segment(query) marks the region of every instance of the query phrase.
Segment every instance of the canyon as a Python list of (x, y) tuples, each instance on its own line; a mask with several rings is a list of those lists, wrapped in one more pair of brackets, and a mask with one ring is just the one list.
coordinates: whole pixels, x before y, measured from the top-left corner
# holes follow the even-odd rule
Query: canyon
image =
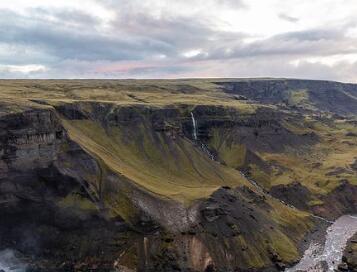
[[(357, 85), (334, 82), (268, 78), (261, 79), (113, 80), (0, 80), (0, 271), (191, 271), (288, 271), (303, 261), (313, 241), (328, 245), (330, 230), (344, 218), (357, 213)], [(356, 233), (348, 221), (349, 236), (342, 239), (335, 270), (357, 271)], [(322, 264), (319, 259), (319, 271), (327, 271), (331, 266)]]

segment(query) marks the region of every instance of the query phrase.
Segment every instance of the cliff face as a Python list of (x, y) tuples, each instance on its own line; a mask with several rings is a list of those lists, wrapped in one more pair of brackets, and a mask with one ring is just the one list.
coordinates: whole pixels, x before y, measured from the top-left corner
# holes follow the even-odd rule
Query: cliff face
[[(279, 270), (299, 259), (299, 246), (305, 236), (318, 222), (310, 216), (311, 212), (334, 219), (342, 213), (355, 211), (355, 194), (347, 192), (355, 190), (354, 154), (355, 144), (353, 118), (336, 123), (332, 116), (317, 116), (271, 105), (236, 99), (208, 86), (208, 93), (195, 83), (182, 96), (180, 84), (161, 87), (159, 94), (178, 99), (176, 103), (163, 103), (151, 85), (146, 93), (128, 83), (109, 83), (103, 82), (81, 83), (85, 88), (79, 92), (73, 82), (51, 87), (56, 91), (42, 92), (41, 84), (34, 87), (38, 92), (36, 99), (23, 97), (19, 101), (5, 100), (0, 106), (0, 212), (3, 216), (0, 225), (0, 250), (12, 250), (32, 269), (43, 272), (53, 268), (62, 271), (107, 271), (128, 269), (142, 271), (230, 271)], [(102, 94), (110, 92), (109, 98), (100, 100), (92, 96), (99, 88)], [(324, 154), (329, 160), (321, 160), (319, 154)], [(199, 100), (203, 94), (207, 96), (203, 102)], [(125, 95), (136, 102), (123, 99)], [(123, 84), (129, 89), (121, 90)], [(53, 98), (54, 93), (62, 99)], [(351, 160), (350, 167), (344, 165)], [(75, 92), (78, 99), (72, 99)]]
[(345, 84), (337, 82), (304, 80), (296, 80), (292, 79), (288, 80), (283, 79), (279, 80), (253, 80), (226, 82), (219, 82), (223, 90), (228, 93), (241, 95), (247, 98), (259, 101), (265, 103), (273, 104), (284, 103), (289, 105), (314, 107), (316, 109), (322, 111), (328, 111), (333, 113), (354, 115), (357, 114), (357, 87), (353, 84)]
[[(109, 242), (121, 233), (117, 233), (121, 228), (113, 223), (109, 224), (100, 211), (99, 200), (84, 177), (94, 173), (99, 169), (96, 161), (87, 154), (75, 143), (70, 140), (55, 111), (50, 108), (37, 108), (15, 113), (5, 114), (1, 116), (2, 133), (1, 138), (1, 169), (0, 188), (1, 194), (0, 209), (2, 216), (0, 229), (1, 245), (2, 249), (16, 250), (28, 257), (34, 258), (30, 263), (35, 262), (34, 267), (57, 267), (88, 256), (99, 258), (105, 267), (107, 261), (106, 254), (111, 253), (116, 248), (111, 248)], [(99, 248), (103, 252), (98, 256)], [(112, 267), (112, 260), (110, 256), (110, 267)], [(94, 242), (88, 243), (88, 238)]]

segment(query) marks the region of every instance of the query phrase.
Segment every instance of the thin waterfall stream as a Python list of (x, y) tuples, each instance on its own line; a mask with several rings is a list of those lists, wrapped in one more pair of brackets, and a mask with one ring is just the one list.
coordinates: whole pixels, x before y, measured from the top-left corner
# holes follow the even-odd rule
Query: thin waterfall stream
[(194, 140), (198, 141), (197, 140), (197, 125), (193, 112), (191, 112), (191, 117), (193, 125), (193, 136)]
[(215, 160), (215, 158), (214, 156), (209, 149), (207, 145), (198, 139), (198, 124), (194, 116), (193, 112), (191, 112), (191, 117), (192, 121), (193, 131), (192, 136), (193, 134), (193, 139), (198, 143), (202, 151), (208, 155), (211, 160)]

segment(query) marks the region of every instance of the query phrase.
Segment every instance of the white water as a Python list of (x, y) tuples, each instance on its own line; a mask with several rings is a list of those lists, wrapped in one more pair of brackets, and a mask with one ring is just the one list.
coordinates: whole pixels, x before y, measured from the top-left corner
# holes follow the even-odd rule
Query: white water
[(210, 152), (208, 148), (205, 144), (201, 143), (201, 149), (208, 155), (210, 159), (214, 161), (215, 159), (214, 155)]
[(313, 217), (326, 222), (326, 223), (333, 224), (334, 224), (334, 222), (326, 219), (322, 217), (314, 215), (310, 215)]
[[(267, 194), (263, 188), (264, 187), (262, 187), (255, 181), (244, 174), (243, 172), (239, 171), (241, 175), (242, 176), (250, 182), (259, 192), (267, 195), (270, 197), (271, 197), (270, 194)], [(281, 200), (280, 202), (282, 202)]]
[(2, 270), (6, 272), (22, 272), (26, 271), (26, 264), (25, 264), (17, 258), (12, 250), (7, 250), (9, 249), (0, 252), (0, 270)]
[(196, 121), (192, 112), (191, 113), (191, 117), (193, 125), (193, 134), (194, 140), (197, 140), (197, 125)]
[[(305, 252), (303, 257), (298, 264), (293, 267), (286, 270), (286, 272), (303, 271), (312, 271), (319, 272), (330, 271), (334, 271), (342, 260), (343, 252), (346, 246), (347, 242), (357, 231), (357, 217), (355, 216), (346, 215), (339, 218), (327, 229), (326, 233), (326, 237), (325, 244), (320, 244), (315, 242), (311, 244)], [(325, 268), (321, 263), (325, 262)]]
[[(197, 122), (195, 118), (193, 113), (191, 111), (191, 116), (193, 127), (193, 136), (194, 140), (198, 142), (198, 127)], [(201, 150), (207, 154), (211, 160), (215, 160), (215, 159), (214, 155), (210, 152), (209, 148), (202, 142), (200, 142), (200, 146)]]

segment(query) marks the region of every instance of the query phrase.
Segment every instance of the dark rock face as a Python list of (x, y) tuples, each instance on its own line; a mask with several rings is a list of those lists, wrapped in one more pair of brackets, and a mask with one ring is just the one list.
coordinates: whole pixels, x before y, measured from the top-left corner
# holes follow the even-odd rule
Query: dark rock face
[(60, 105), (56, 107), (57, 112), (65, 117), (66, 119), (71, 120), (81, 120), (86, 119), (88, 118), (81, 108), (79, 104), (69, 104), (65, 105)]
[(2, 117), (0, 121), (2, 125), (1, 135), (0, 150), (1, 157), (0, 162), (0, 182), (1, 198), (3, 205), (11, 205), (23, 198), (29, 198), (33, 201), (39, 201), (44, 196), (39, 192), (35, 192), (37, 186), (41, 186), (39, 180), (39, 174), (42, 169), (49, 168), (56, 159), (60, 149), (61, 144), (66, 141), (66, 133), (57, 121), (52, 111), (35, 111), (33, 112), (26, 112)]
[(308, 202), (312, 200), (312, 196), (310, 191), (305, 187), (298, 182), (294, 182), (294, 183), (286, 185), (281, 185), (273, 186), (270, 191), (271, 195), (285, 202), (290, 204), (299, 209), (306, 210), (310, 209), (309, 208)]
[(348, 242), (346, 247), (344, 253), (341, 266), (342, 269), (339, 270), (344, 271), (357, 271), (357, 234), (355, 234)]
[(323, 203), (325, 204), (313, 207), (313, 212), (319, 215), (332, 220), (342, 215), (347, 214), (353, 214), (357, 213), (357, 186), (355, 186), (346, 181), (341, 181), (341, 185), (340, 185), (326, 196), (322, 197)]
[(338, 267), (338, 271), (350, 271), (348, 265), (349, 264), (342, 262), (344, 263), (339, 264)]
[[(299, 209), (310, 211), (319, 216), (333, 220), (345, 214), (353, 214), (357, 213), (357, 186), (352, 185), (347, 181), (342, 180), (339, 186), (328, 194), (319, 196), (313, 196), (309, 190), (298, 182), (286, 185), (279, 185), (271, 187), (270, 194), (274, 197), (294, 206)], [(321, 199), (322, 204), (311, 207), (308, 202)]]
[[(249, 150), (267, 152), (282, 152), (285, 146), (297, 147), (298, 146), (311, 145), (318, 142), (318, 138), (316, 134), (297, 135), (287, 129), (282, 125), (284, 118), (287, 118), (286, 114), (266, 109), (259, 109), (253, 114), (242, 114), (235, 110), (219, 107), (197, 106), (193, 112), (197, 122), (199, 140), (208, 141), (211, 137), (210, 131), (214, 128), (225, 130), (225, 133), (234, 137), (234, 141), (246, 146)], [(191, 138), (192, 130), (192, 123), (190, 119), (183, 123), (183, 133)]]
[(200, 213), (200, 222), (186, 232), (178, 234), (155, 234), (145, 237), (142, 243), (142, 250), (139, 259), (145, 260), (146, 271), (215, 271), (219, 272), (236, 271), (252, 271), (250, 256), (260, 256), (267, 263), (265, 268), (269, 271), (283, 270), (287, 265), (274, 248), (274, 242), (266, 235), (264, 243), (255, 236), (274, 231), (287, 231), (287, 235), (294, 235), (292, 229), (283, 230), (275, 223), (270, 220), (269, 215), (272, 208), (266, 201), (265, 197), (254, 192), (247, 187), (233, 189), (226, 187), (218, 190), (207, 200), (201, 203), (199, 207)]
[(222, 86), (223, 91), (237, 95), (241, 95), (250, 99), (258, 101), (262, 103), (274, 104), (285, 103), (288, 99), (290, 91), (302, 90), (306, 90), (312, 103), (319, 109), (323, 111), (328, 111), (339, 114), (357, 114), (357, 99), (355, 99), (357, 92), (357, 87), (353, 84), (345, 84), (336, 82), (303, 80), (285, 80), (251, 80), (247, 81), (216, 83)]
[[(55, 268), (59, 271), (74, 271), (76, 265), (88, 256), (93, 256), (92, 260), (87, 262), (82, 269), (100, 266), (106, 271), (110, 270), (117, 252), (128, 238), (122, 237), (123, 225), (117, 224), (120, 220), (111, 222), (105, 219), (95, 206), (100, 202), (98, 197), (90, 194), (86, 181), (82, 179), (84, 167), (87, 174), (98, 171), (97, 163), (76, 144), (69, 140), (54, 111), (50, 110), (35, 110), (16, 114), (5, 115), (0, 118), (1, 131), (0, 152), (0, 213), (2, 217), (0, 227), (0, 240), (1, 250), (9, 248), (16, 250), (34, 258), (33, 265), (34, 271), (45, 271)], [(87, 210), (78, 206), (66, 205), (63, 201), (69, 197), (77, 196), (93, 206)], [(63, 165), (76, 160), (76, 176), (67, 171)]]
[(45, 167), (55, 159), (59, 146), (64, 140), (65, 136), (65, 132), (58, 122), (56, 122), (54, 112), (48, 111), (30, 111), (25, 113), (7, 115), (1, 118), (0, 124), (1, 128), (0, 143), (0, 150), (2, 166), (0, 176), (7, 176), (9, 172), (13, 172), (17, 171), (22, 172), (28, 169), (33, 169), (39, 167)]
[[(221, 189), (215, 192), (207, 201), (202, 204), (201, 210), (202, 220), (206, 230), (214, 235), (221, 235), (229, 237), (233, 237), (240, 234), (242, 232), (249, 232), (250, 230), (259, 220), (266, 221), (263, 217), (263, 213), (259, 210), (268, 211), (271, 207), (266, 204), (264, 196), (258, 195), (250, 189), (244, 186), (243, 188), (234, 190), (230, 189)], [(246, 224), (246, 229), (236, 229), (240, 221)], [(249, 205), (253, 203), (256, 205)]]

